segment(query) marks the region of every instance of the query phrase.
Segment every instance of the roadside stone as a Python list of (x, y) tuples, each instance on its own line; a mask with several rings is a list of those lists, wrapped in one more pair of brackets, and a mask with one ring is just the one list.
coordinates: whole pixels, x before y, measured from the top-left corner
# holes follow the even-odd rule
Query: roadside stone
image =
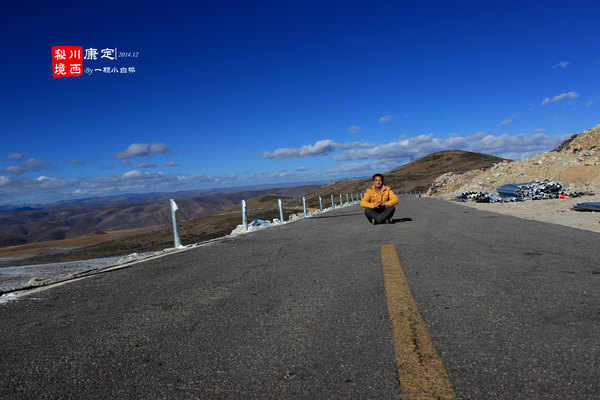
[(48, 281), (49, 281), (53, 278), (47, 277), (35, 277), (28, 280), (27, 285), (35, 285)]

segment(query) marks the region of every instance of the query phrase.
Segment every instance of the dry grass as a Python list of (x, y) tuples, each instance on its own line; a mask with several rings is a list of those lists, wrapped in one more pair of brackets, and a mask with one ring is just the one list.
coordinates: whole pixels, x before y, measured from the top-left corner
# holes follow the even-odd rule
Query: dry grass
[(49, 241), (19, 245), (0, 248), (0, 257), (7, 257), (27, 253), (35, 253), (43, 249), (56, 248), (74, 248), (98, 244), (104, 242), (121, 238), (136, 234), (148, 232), (157, 228), (155, 227), (148, 227), (142, 228), (116, 231), (98, 235), (88, 235), (80, 237), (60, 240)]

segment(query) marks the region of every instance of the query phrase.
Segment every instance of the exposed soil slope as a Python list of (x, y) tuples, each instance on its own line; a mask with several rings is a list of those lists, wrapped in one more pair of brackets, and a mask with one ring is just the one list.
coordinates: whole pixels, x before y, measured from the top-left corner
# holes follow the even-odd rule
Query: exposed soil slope
[(555, 180), (574, 191), (600, 193), (600, 124), (594, 128), (570, 138), (553, 151), (538, 154), (532, 157), (513, 162), (501, 162), (488, 169), (475, 169), (461, 174), (450, 172), (438, 177), (430, 188), (427, 194), (449, 198), (454, 197), (465, 191), (472, 190), (487, 192), (495, 192), (496, 188), (504, 184), (528, 182), (532, 181)]

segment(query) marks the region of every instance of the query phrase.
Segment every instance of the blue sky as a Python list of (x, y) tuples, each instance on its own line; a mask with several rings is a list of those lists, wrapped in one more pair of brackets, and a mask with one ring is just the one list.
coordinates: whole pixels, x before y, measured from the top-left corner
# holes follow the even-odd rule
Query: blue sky
[[(0, 90), (0, 204), (21, 204), (127, 193), (160, 192), (249, 185), (336, 180), (384, 172), (441, 149), (462, 149), (517, 159), (552, 149), (569, 135), (600, 125), (600, 1), (307, 1), (41, 2), (3, 5), (0, 28), (3, 53)], [(139, 56), (83, 61), (83, 68), (134, 68), (134, 72), (109, 74), (97, 71), (77, 77), (54, 78), (52, 74), (52, 47), (68, 45), (135, 53)]]

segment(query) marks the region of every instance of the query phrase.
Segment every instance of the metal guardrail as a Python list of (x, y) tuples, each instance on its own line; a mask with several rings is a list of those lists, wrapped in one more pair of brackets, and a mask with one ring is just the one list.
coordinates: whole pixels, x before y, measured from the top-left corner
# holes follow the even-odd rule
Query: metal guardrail
[[(322, 196), (318, 196), (319, 206), (318, 210), (311, 212), (308, 211), (308, 205), (306, 197), (302, 197), (302, 214), (294, 214), (290, 215), (290, 219), (293, 218), (297, 219), (307, 217), (315, 214), (316, 213), (321, 213), (344, 206), (355, 204), (361, 200), (364, 194), (359, 193), (352, 193), (352, 199), (350, 202), (350, 194), (346, 194), (347, 201), (343, 203), (343, 195), (339, 193), (339, 203), (335, 204), (335, 195), (330, 195), (331, 203), (331, 207), (327, 209), (323, 207), (323, 201)], [(285, 222), (283, 200), (278, 198), (279, 220), (275, 219), (273, 223), (267, 221), (260, 220), (256, 220), (249, 224), (247, 221), (247, 204), (245, 200), (242, 200), (242, 232), (248, 232), (252, 228), (261, 225), (265, 226), (267, 222), (269, 225), (281, 223)]]
[[(174, 245), (175, 248), (182, 248), (182, 246), (178, 227), (179, 223), (178, 218), (178, 211), (179, 209), (174, 199), (170, 199), (171, 213), (171, 217), (173, 229)], [(251, 228), (258, 225), (254, 222), (262, 220), (253, 221), (252, 223), (248, 223), (248, 213), (246, 200), (241, 200), (242, 216), (242, 232), (248, 232), (250, 227)], [(362, 199), (363, 194), (359, 193), (352, 193), (352, 202), (348, 201), (350, 195), (346, 193), (346, 205), (354, 204)], [(282, 199), (278, 199), (279, 217), (280, 215), (279, 223), (284, 223), (284, 209)], [(308, 211), (306, 197), (302, 197), (302, 206), (303, 210), (302, 217), (307, 217), (311, 215)], [(322, 196), (319, 196), (319, 213), (322, 213), (328, 210), (323, 208)], [(334, 196), (332, 193), (331, 198), (331, 209), (335, 209), (336, 205), (334, 201)], [(339, 207), (343, 206), (343, 198), (342, 194), (339, 194)]]
[(178, 209), (179, 209), (174, 199), (170, 199), (171, 215), (173, 229), (174, 243), (174, 248), (178, 248), (182, 247), (179, 233), (178, 224)]

